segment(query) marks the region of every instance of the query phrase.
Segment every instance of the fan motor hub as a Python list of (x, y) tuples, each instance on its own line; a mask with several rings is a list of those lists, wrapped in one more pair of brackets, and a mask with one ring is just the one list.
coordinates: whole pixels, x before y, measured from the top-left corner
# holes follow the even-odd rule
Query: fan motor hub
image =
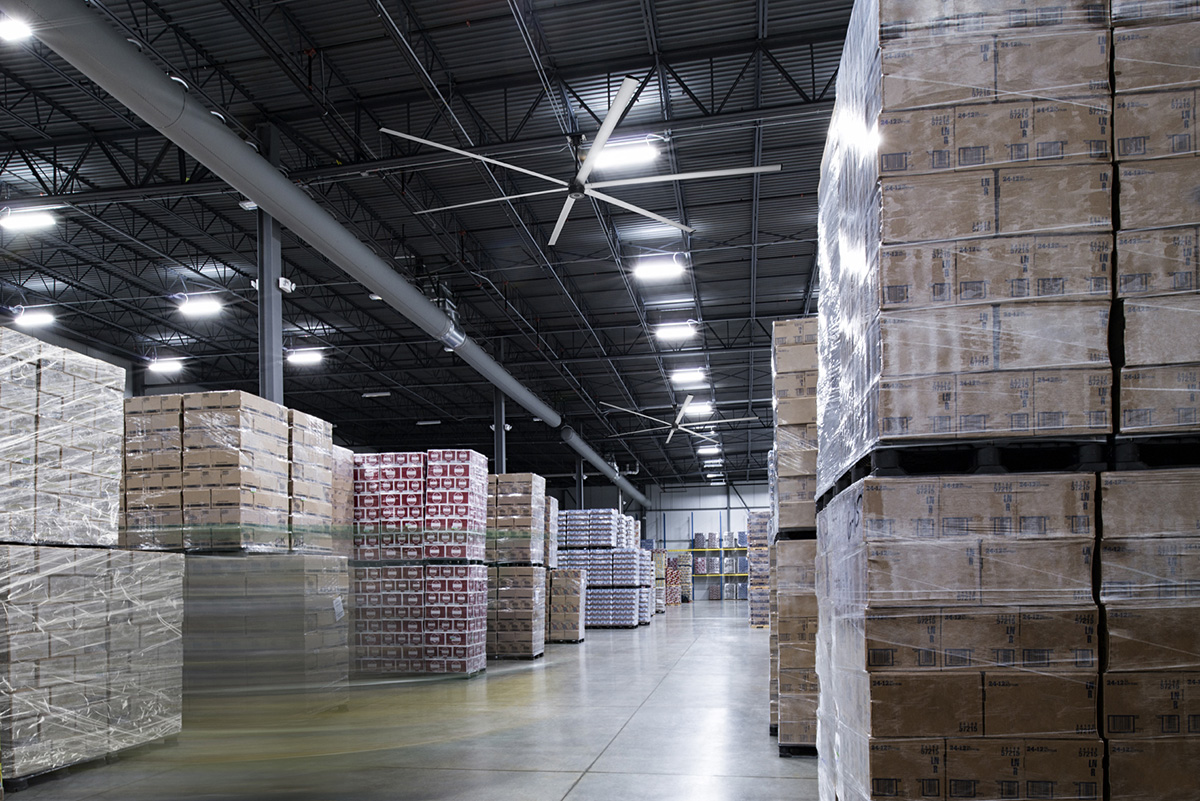
[(577, 180), (573, 180), (570, 184), (568, 190), (568, 195), (571, 199), (576, 200), (582, 199), (585, 195), (583, 184)]

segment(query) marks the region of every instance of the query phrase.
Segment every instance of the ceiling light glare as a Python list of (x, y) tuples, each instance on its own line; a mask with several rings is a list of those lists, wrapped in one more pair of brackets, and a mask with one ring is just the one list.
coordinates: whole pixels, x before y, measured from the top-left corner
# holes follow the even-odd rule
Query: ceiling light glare
[(219, 314), (223, 307), (219, 299), (210, 295), (202, 295), (198, 296), (185, 296), (179, 305), (179, 311), (188, 317), (207, 317)]
[(638, 280), (645, 281), (661, 281), (679, 277), (685, 271), (682, 263), (673, 256), (657, 256), (644, 258), (638, 261), (634, 268), (633, 273)]
[(55, 322), (55, 317), (53, 313), (44, 309), (22, 309), (17, 315), (14, 320), (14, 324), (21, 327), (32, 328), (45, 326)]
[(707, 416), (713, 413), (713, 406), (711, 402), (698, 402), (689, 404), (685, 412), (686, 416), (693, 417)]
[(701, 369), (695, 368), (693, 369), (682, 369), (674, 371), (671, 375), (672, 382), (681, 385), (688, 385), (701, 383), (705, 381), (705, 372)]
[(47, 212), (43, 211), (15, 211), (0, 218), (0, 227), (13, 231), (36, 230), (53, 226), (56, 222), (55, 217)]
[(258, 209), (258, 204), (254, 201), (249, 199), (245, 199), (238, 202), (239, 207), (247, 211), (253, 211)]
[(716, 445), (707, 445), (709, 446), (704, 446), (697, 449), (697, 454), (702, 456), (709, 455), (715, 455), (720, 454), (721, 450), (720, 446)]
[(0, 20), (0, 39), (11, 42), (19, 41), (29, 38), (32, 34), (31, 28), (25, 23), (13, 17), (7, 16)]
[(376, 293), (372, 293), (368, 295), (370, 300), (375, 301), (381, 301), (382, 297)]
[(440, 420), (420, 420), (415, 423), (418, 426), (432, 426), (439, 425), (443, 422)]
[(690, 322), (684, 323), (661, 324), (656, 330), (656, 336), (663, 341), (672, 342), (683, 341), (691, 338), (695, 336), (697, 332), (696, 327)]
[(383, 390), (379, 391), (370, 391), (362, 393), (361, 397), (367, 399), (391, 397), (391, 392), (387, 390)]
[(148, 369), (153, 372), (163, 374), (175, 374), (181, 372), (184, 365), (182, 360), (178, 359), (155, 359), (148, 364)]
[(709, 473), (705, 475), (705, 479), (723, 479), (724, 475), (721, 473)]
[(659, 156), (659, 149), (645, 140), (623, 142), (610, 142), (598, 153), (595, 168), (602, 170), (634, 166), (649, 163)]
[(718, 458), (716, 459), (710, 459), (704, 460), (702, 467), (705, 469), (709, 469), (721, 467), (723, 466), (724, 462), (723, 458)]
[(719, 480), (710, 482), (710, 486), (715, 487), (721, 487), (726, 486), (725, 480)]
[(288, 362), (295, 364), (308, 365), (319, 363), (323, 360), (324, 356), (322, 351), (318, 349), (304, 349), (290, 351), (286, 358)]

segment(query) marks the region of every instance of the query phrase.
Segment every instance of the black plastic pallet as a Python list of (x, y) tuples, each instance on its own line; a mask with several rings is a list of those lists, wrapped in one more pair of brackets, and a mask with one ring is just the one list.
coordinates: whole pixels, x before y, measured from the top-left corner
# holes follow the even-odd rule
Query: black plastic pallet
[(801, 528), (789, 528), (778, 530), (776, 537), (776, 541), (783, 540), (811, 540), (817, 538), (817, 529), (814, 527), (805, 527)]
[(563, 644), (580, 644), (586, 641), (581, 637), (580, 639), (553, 639), (547, 640), (548, 643)]
[(585, 625), (585, 628), (598, 629), (636, 629), (640, 627), (636, 624), (630, 625), (612, 625), (607, 624), (603, 625)]
[(513, 654), (502, 654), (488, 655), (488, 659), (507, 661), (532, 661), (544, 657), (544, 652), (533, 655)]
[(769, 733), (771, 737), (778, 737), (778, 725), (770, 725), (769, 729)]
[(1200, 434), (1178, 434), (1172, 435), (1138, 436), (1122, 436), (1115, 439), (1112, 458), (1112, 468), (1118, 470), (1160, 469), (1178, 467), (1194, 467), (1200, 464)]
[(1109, 469), (1111, 452), (1109, 437), (1087, 437), (1083, 438), (1006, 438), (971, 441), (941, 441), (879, 446), (871, 450), (841, 475), (834, 485), (817, 499), (817, 511), (821, 510), (839, 494), (853, 484), (867, 477), (909, 477), (927, 475), (984, 474), (1003, 474), (1029, 472), (1097, 472)]
[(4, 793), (16, 793), (26, 789), (33, 784), (39, 784), (46, 781), (53, 781), (81, 770), (88, 770), (117, 762), (123, 758), (150, 749), (178, 745), (178, 734), (166, 737), (118, 751), (45, 771), (20, 777), (4, 778), (2, 784)]
[(816, 746), (807, 745), (781, 745), (779, 747), (779, 755), (781, 758), (802, 757), (816, 757), (818, 754)]

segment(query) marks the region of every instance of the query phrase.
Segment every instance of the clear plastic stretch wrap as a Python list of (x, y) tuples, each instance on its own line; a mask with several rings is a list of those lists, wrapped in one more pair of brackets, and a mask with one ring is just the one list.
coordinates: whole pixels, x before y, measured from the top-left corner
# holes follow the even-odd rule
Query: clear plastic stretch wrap
[(349, 449), (334, 445), (333, 453), (331, 483), (333, 539), (333, 554), (350, 558), (353, 553), (354, 513), (354, 453)]
[(501, 565), (488, 567), (488, 605), (487, 656), (492, 657), (504, 657), (508, 656), (533, 657), (544, 653), (547, 624), (547, 592), (545, 568), (538, 566), (515, 566)]
[(588, 579), (586, 570), (560, 569), (549, 570), (549, 601), (548, 640), (558, 642), (578, 642), (584, 639), (585, 619)]
[(117, 543), (121, 472), (122, 406), (126, 372), (120, 368), (37, 340), (6, 328), (0, 328), (0, 489), (0, 540), (15, 543), (112, 546)]
[(5, 622), (0, 630), (5, 655), (0, 673), (4, 702), (0, 710), (0, 745), (5, 779), (34, 775), (143, 744), (180, 732), (182, 695), (183, 555), (40, 546), (4, 545), (0, 547), (0, 607)]
[(332, 553), (334, 542), (333, 513), (333, 479), (334, 457), (331, 424), (314, 416), (291, 409), (287, 411), (289, 424), (289, 488), (290, 504), (289, 525), (291, 549), (295, 552)]
[(531, 473), (516, 474), (493, 474), (489, 476), (488, 528), (485, 561), (492, 563), (522, 563), (541, 564), (545, 563), (546, 511), (545, 478)]
[(817, 601), (815, 590), (817, 542), (813, 539), (803, 540), (778, 540), (775, 544), (776, 641), (777, 645), (776, 661), (779, 744), (784, 745), (815, 745), (817, 734), (817, 713), (819, 682), (816, 672), (816, 651), (818, 626)]
[(617, 548), (622, 515), (615, 509), (586, 509), (584, 510), (562, 510), (559, 514), (559, 535), (560, 561), (563, 556), (561, 549), (595, 547)]
[(1107, 337), (1113, 242), (1112, 102), (1109, 85), (1111, 46), (1106, 3), (860, 1), (855, 5), (838, 76), (837, 97), (822, 167), (818, 247), (821, 280), (818, 493), (822, 493), (873, 446), (906, 440), (1110, 434), (1112, 376)]
[(818, 741), (823, 798), (835, 788), (839, 798), (919, 797), (924, 781), (977, 782), (978, 798), (1004, 799), (1006, 770), (1015, 769), (1023, 782), (1052, 789), (1054, 798), (1096, 798), (1103, 781), (1098, 722), (1100, 614), (1091, 594), (1095, 549), (1097, 481), (1094, 474), (1022, 474), (1018, 475), (864, 479), (838, 495), (819, 516), (817, 670), (821, 683)]
[(545, 498), (545, 523), (544, 554), (546, 567), (553, 568), (558, 566), (559, 528), (559, 502), (556, 497), (548, 495)]

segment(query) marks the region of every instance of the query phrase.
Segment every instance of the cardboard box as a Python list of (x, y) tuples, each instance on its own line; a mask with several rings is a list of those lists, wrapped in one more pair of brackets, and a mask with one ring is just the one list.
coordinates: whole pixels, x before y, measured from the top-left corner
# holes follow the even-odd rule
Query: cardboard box
[(1197, 224), (1200, 219), (1200, 159), (1185, 157), (1142, 161), (1126, 161), (1119, 166), (1120, 186), (1118, 201), (1121, 212), (1121, 226), (1128, 229), (1159, 228), (1178, 225)]
[(792, 694), (780, 694), (778, 701), (779, 722), (778, 741), (780, 745), (813, 745), (816, 741), (818, 694), (811, 692)]
[(990, 738), (952, 739), (946, 741), (946, 775), (950, 798), (1017, 799), (1059, 799), (1094, 800), (1102, 797), (1104, 782), (1103, 762), (1105, 745), (1101, 740), (997, 739)]
[(1125, 365), (1129, 367), (1200, 362), (1200, 296), (1190, 294), (1156, 298), (1127, 299), (1124, 303), (1125, 323)]
[(815, 475), (817, 467), (817, 451), (814, 439), (808, 438), (815, 432), (816, 426), (786, 427), (782, 429), (776, 426), (774, 455), (777, 475), (781, 477)]
[(1017, 299), (1107, 296), (1110, 288), (1113, 242), (1111, 235), (1083, 235), (1009, 237), (887, 247), (880, 253), (880, 307), (894, 309), (978, 303)]
[(1117, 236), (1118, 269), (1117, 282), (1118, 296), (1125, 297), (1195, 291), (1200, 285), (1200, 228), (1186, 227), (1160, 230), (1124, 231)]
[(778, 373), (773, 374), (773, 395), (778, 400), (783, 400), (812, 397), (817, 395), (818, 370), (809, 370), (800, 372)]
[(1200, 673), (1152, 671), (1148, 672), (1105, 672), (1104, 677), (1104, 705), (1103, 712), (1105, 736), (1112, 739), (1131, 739), (1188, 736), (1193, 736), (1200, 732)]
[(1104, 540), (1112, 539), (1191, 535), (1200, 530), (1200, 469), (1106, 472), (1101, 474), (1100, 479), (1103, 494)]
[(1101, 573), (1100, 598), (1103, 603), (1133, 601), (1169, 601), (1197, 603), (1200, 586), (1200, 536), (1173, 538), (1105, 539), (1101, 544)]
[(983, 692), (980, 673), (881, 673), (869, 675), (869, 718), (863, 719), (870, 729), (863, 729), (876, 738), (900, 737), (911, 738), (967, 734), (982, 736), (984, 732)]
[(1200, 364), (1181, 364), (1158, 367), (1143, 367), (1122, 369), (1120, 375), (1121, 418), (1118, 426), (1121, 433), (1187, 431), (1200, 429)]
[(1200, 608), (1188, 598), (1174, 603), (1144, 605), (1124, 603), (1105, 603), (1106, 617), (1107, 667), (1110, 672), (1163, 670), (1184, 671), (1200, 671)]
[(880, 139), (880, 174), (891, 175), (969, 169), (1008, 164), (1043, 164), (1102, 163), (1110, 160), (1112, 132), (1112, 105), (1108, 98), (1097, 98), (1090, 101), (1028, 101), (957, 105), (887, 113), (879, 119)]
[(1155, 24), (1188, 21), (1200, 19), (1200, 8), (1189, 2), (1176, 2), (1176, 0), (1111, 0), (1113, 25)]
[(1196, 88), (1171, 91), (1124, 95), (1117, 98), (1114, 111), (1115, 153), (1117, 160), (1163, 158), (1194, 155), (1200, 151), (1200, 144), (1195, 135), (1197, 92)]
[(1200, 58), (1194, 46), (1200, 38), (1200, 22), (1179, 22), (1174, 24), (1133, 28), (1116, 28), (1113, 37), (1113, 71), (1115, 79), (1115, 90), (1118, 95), (1132, 92), (1172, 89), (1200, 86)]
[(873, 798), (901, 798), (944, 799), (946, 791), (946, 761), (945, 742), (940, 739), (922, 739), (882, 740), (870, 740), (866, 774), (859, 779), (862, 786), (870, 788)]
[(778, 527), (782, 530), (816, 528), (816, 502), (801, 502), (778, 503), (776, 516)]
[(1188, 737), (1176, 739), (1134, 740), (1124, 739), (1110, 739), (1108, 743), (1108, 778), (1111, 801), (1190, 801), (1195, 797), (1195, 777), (1200, 770), (1200, 738)]
[(781, 399), (776, 398), (774, 405), (776, 425), (786, 426), (801, 425), (815, 425), (817, 421), (817, 399), (814, 395), (805, 397)]
[(1097, 697), (1098, 683), (1096, 673), (1043, 673), (1032, 671), (989, 671), (984, 674), (985, 718), (985, 734), (990, 737), (1035, 736), (1070, 738), (1078, 737), (1095, 738), (1097, 734)]
[(1107, 27), (1107, 3), (1096, 3), (1091, 0), (984, 0), (891, 0), (878, 7), (880, 36), (889, 40), (897, 38), (943, 36), (965, 31), (1043, 28), (1053, 27), (1067, 30), (1088, 27)]

